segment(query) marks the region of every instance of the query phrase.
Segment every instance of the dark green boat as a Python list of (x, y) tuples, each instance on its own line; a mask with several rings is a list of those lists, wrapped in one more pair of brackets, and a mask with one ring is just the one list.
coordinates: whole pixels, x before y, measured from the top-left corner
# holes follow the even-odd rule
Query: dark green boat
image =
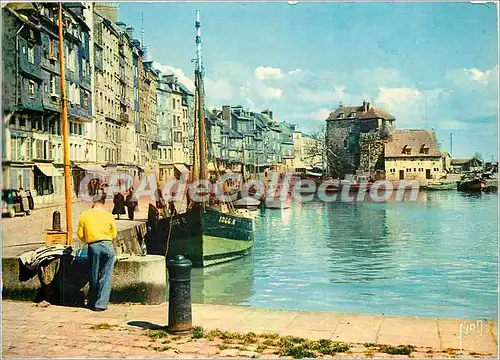
[(176, 255), (181, 254), (193, 262), (193, 267), (204, 267), (232, 260), (247, 255), (253, 244), (253, 220), (223, 212), (210, 208), (206, 208), (201, 204), (197, 204), (185, 213), (158, 220), (154, 223), (149, 222), (150, 231), (146, 242), (148, 254), (166, 255), (168, 260)]
[[(166, 255), (167, 260), (176, 255), (183, 255), (193, 262), (193, 267), (203, 267), (229, 261), (246, 255), (253, 246), (253, 219), (230, 213), (223, 212), (207, 206), (206, 203), (190, 201), (187, 212), (158, 220), (157, 215), (148, 216), (148, 225), (150, 229), (146, 240), (147, 252), (151, 254)], [(198, 35), (196, 39), (198, 48), (195, 75), (195, 130), (193, 170), (191, 180), (207, 179), (207, 167), (205, 121), (203, 79), (203, 68), (201, 58), (201, 39), (199, 15), (197, 10), (196, 28)], [(150, 208), (150, 213), (155, 210)]]

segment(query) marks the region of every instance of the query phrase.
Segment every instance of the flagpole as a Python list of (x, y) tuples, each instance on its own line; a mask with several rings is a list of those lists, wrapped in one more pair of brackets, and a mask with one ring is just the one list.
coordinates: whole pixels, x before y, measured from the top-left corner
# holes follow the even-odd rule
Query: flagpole
[(71, 202), (70, 178), (69, 149), (68, 129), (66, 93), (65, 82), (64, 44), (62, 9), (62, 3), (59, 3), (58, 17), (59, 19), (59, 59), (60, 67), (61, 89), (61, 121), (62, 125), (63, 147), (64, 157), (63, 155), (64, 165), (65, 191), (66, 215), (67, 237), (67, 245), (72, 245), (72, 225)]

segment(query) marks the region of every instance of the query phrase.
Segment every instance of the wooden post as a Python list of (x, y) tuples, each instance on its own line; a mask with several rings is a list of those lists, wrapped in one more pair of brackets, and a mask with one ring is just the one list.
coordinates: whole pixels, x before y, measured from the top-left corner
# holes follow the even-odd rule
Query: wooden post
[(61, 117), (63, 141), (64, 163), (65, 190), (66, 212), (67, 240), (68, 245), (72, 245), (72, 226), (71, 203), (71, 192), (70, 185), (71, 179), (69, 159), (69, 146), (68, 131), (67, 108), (66, 98), (65, 79), (64, 46), (63, 24), (62, 7), (62, 3), (59, 3), (58, 17), (59, 19), (59, 57), (60, 67), (61, 89)]

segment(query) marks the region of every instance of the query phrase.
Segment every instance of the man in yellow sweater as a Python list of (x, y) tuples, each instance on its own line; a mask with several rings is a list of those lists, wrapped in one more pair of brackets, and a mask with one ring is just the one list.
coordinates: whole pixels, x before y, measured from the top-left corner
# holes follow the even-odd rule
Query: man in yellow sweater
[(115, 220), (112, 214), (103, 208), (107, 194), (100, 193), (93, 198), (92, 209), (85, 211), (80, 216), (77, 235), (80, 240), (88, 244), (88, 254), (90, 281), (90, 285), (88, 301), (88, 307), (95, 311), (101, 311), (106, 310), (109, 300), (112, 284), (112, 275), (114, 264), (115, 254), (112, 241), (117, 235), (117, 229)]

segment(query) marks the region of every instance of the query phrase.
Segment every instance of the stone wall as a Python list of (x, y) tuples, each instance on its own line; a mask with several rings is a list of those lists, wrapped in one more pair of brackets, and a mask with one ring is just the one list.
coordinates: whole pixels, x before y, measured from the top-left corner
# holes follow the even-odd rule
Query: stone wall
[(353, 174), (359, 163), (359, 137), (360, 133), (359, 126), (359, 121), (350, 119), (352, 120), (333, 120), (327, 122), (327, 134), (326, 138), (328, 167), (329, 171), (329, 175), (336, 177), (344, 177), (345, 174)]

